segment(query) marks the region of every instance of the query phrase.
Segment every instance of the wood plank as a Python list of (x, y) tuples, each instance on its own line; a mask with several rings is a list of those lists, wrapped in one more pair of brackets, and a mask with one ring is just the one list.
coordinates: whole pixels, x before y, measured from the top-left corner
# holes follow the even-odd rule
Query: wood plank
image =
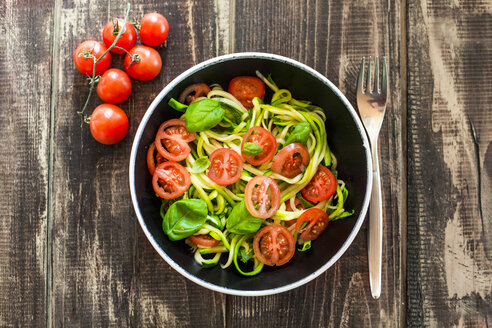
[[(408, 305), (407, 322), (409, 326), (472, 327), (489, 327), (492, 322), (492, 246), (490, 234), (492, 230), (492, 178), (492, 114), (490, 107), (492, 92), (490, 85), (492, 74), (492, 3), (486, 0), (460, 1), (429, 1), (409, 2), (408, 21), (409, 48), (408, 63), (408, 131), (409, 135), (408, 214)], [(472, 124), (476, 133), (476, 142), (473, 137)]]
[(355, 85), (362, 56), (385, 55), (389, 58), (391, 95), (388, 111), (381, 133), (380, 142), (382, 168), (385, 224), (384, 228), (383, 273), (383, 292), (380, 300), (372, 300), (369, 288), (367, 262), (367, 230), (365, 224), (349, 249), (336, 264), (325, 273), (307, 285), (283, 294), (257, 298), (232, 297), (232, 327), (274, 326), (285, 327), (306, 327), (399, 326), (401, 319), (400, 300), (404, 292), (401, 288), (400, 225), (404, 200), (404, 171), (402, 156), (400, 73), (400, 8), (399, 2), (375, 1), (371, 2), (349, 1), (311, 1), (293, 2), (245, 1), (237, 0), (236, 5), (235, 51), (262, 51), (275, 53), (296, 59), (314, 68), (326, 76), (345, 93), (355, 106)]
[[(75, 70), (70, 55), (81, 41), (94, 38), (99, 40), (102, 27), (113, 16), (123, 16), (125, 4), (112, 2), (78, 2), (64, 1), (60, 6), (58, 63), (56, 73), (59, 78), (54, 86), (56, 90), (54, 174), (53, 303), (52, 317), (54, 326), (94, 326), (143, 327), (147, 326), (180, 327), (225, 326), (225, 296), (202, 288), (184, 278), (168, 266), (152, 247), (140, 229), (131, 204), (128, 185), (128, 161), (132, 140), (140, 120), (152, 100), (167, 83), (184, 70), (198, 62), (227, 51), (228, 41), (223, 14), (217, 15), (216, 3), (197, 1), (132, 1), (131, 17), (141, 17), (144, 13), (156, 11), (166, 15), (170, 26), (167, 46), (158, 49), (164, 60), (164, 69), (155, 80), (147, 82), (134, 81), (131, 98), (120, 106), (129, 114), (130, 132), (124, 141), (114, 146), (105, 146), (93, 141), (87, 126), (81, 127), (76, 111), (80, 109), (87, 94), (86, 79)], [(96, 95), (91, 102), (90, 109), (100, 103)], [(122, 67), (121, 57), (114, 66)]]
[(2, 144), (0, 151), (0, 184), (2, 185), (0, 201), (1, 224), (0, 235), (0, 247), (2, 251), (0, 257), (0, 327), (25, 327), (42, 326), (46, 324), (46, 310), (47, 246), (48, 190), (50, 99), (51, 44), (53, 27), (53, 1), (25, 1), (9, 0), (0, 2), (0, 41), (3, 46), (0, 49), (0, 137)]

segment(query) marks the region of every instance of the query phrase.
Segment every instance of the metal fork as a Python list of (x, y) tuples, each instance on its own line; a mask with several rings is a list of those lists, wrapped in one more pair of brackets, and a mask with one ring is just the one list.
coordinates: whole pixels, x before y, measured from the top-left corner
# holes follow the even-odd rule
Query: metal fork
[(384, 117), (387, 102), (388, 92), (388, 84), (386, 58), (383, 56), (382, 81), (381, 86), (379, 86), (379, 58), (376, 56), (375, 63), (374, 84), (372, 84), (372, 61), (370, 56), (369, 59), (366, 84), (364, 89), (364, 79), (365, 59), (363, 56), (357, 83), (357, 103), (360, 115), (370, 140), (373, 166), (372, 180), (373, 180), (369, 214), (368, 249), (369, 276), (371, 291), (373, 298), (378, 299), (381, 293), (381, 275), (383, 220), (382, 213), (382, 202), (380, 176), (378, 154), (378, 136)]

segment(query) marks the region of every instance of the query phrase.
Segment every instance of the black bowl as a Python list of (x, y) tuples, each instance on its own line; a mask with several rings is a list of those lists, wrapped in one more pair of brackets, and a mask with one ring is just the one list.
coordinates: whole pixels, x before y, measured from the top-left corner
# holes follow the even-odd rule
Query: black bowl
[[(176, 78), (164, 88), (152, 103), (141, 121), (133, 143), (129, 167), (131, 196), (140, 225), (151, 243), (160, 255), (175, 269), (189, 279), (207, 288), (228, 294), (241, 295), (265, 295), (279, 293), (300, 286), (317, 277), (331, 266), (348, 248), (362, 225), (368, 206), (372, 181), (370, 173), (372, 169), (369, 144), (361, 122), (354, 109), (342, 93), (326, 78), (307, 66), (293, 60), (276, 55), (260, 53), (239, 53), (219, 57), (206, 61), (191, 68)], [(251, 277), (242, 276), (233, 268), (224, 270), (217, 266), (213, 268), (203, 268), (196, 263), (190, 250), (183, 242), (171, 242), (163, 232), (161, 226), (162, 219), (159, 214), (160, 200), (155, 196), (146, 164), (146, 155), (148, 147), (153, 141), (158, 127), (164, 121), (181, 115), (166, 104), (171, 97), (177, 98), (184, 88), (193, 83), (203, 82), (208, 84), (218, 83), (225, 88), (233, 77), (243, 75), (255, 75), (256, 69), (266, 75), (270, 74), (280, 87), (288, 89), (296, 99), (309, 100), (325, 110), (328, 142), (338, 161), (339, 176), (347, 183), (350, 195), (345, 207), (355, 211), (352, 217), (330, 223), (325, 232), (312, 244), (312, 248), (303, 254), (296, 254), (290, 262), (280, 267), (266, 267), (259, 275)]]

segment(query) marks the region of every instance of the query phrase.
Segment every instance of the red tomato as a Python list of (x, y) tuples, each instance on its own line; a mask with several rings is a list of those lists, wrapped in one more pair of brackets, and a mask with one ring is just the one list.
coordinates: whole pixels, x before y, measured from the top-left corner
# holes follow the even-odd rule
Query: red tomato
[(150, 13), (145, 15), (142, 19), (140, 23), (140, 38), (142, 42), (146, 45), (151, 46), (158, 46), (162, 44), (166, 39), (168, 35), (169, 29), (169, 25), (167, 19), (162, 15), (158, 13)]
[(188, 236), (189, 241), (199, 246), (208, 247), (213, 247), (218, 245), (219, 241), (215, 239), (208, 235), (193, 235), (189, 237)]
[(184, 120), (180, 119), (171, 119), (161, 124), (156, 135), (155, 144), (157, 151), (165, 158), (171, 161), (175, 161), (177, 162), (185, 159), (190, 154), (191, 149), (188, 144), (196, 138), (196, 133), (190, 133), (187, 129), (186, 131)]
[[(87, 75), (92, 76), (93, 72), (93, 65), (95, 60), (98, 60), (107, 49), (105, 45), (99, 42), (93, 40), (89, 40), (81, 43), (76, 49), (74, 53), (74, 62), (77, 69), (83, 74)], [(103, 73), (109, 67), (111, 60), (111, 56), (109, 51), (96, 65), (95, 75), (99, 75)], [(93, 55), (95, 59), (91, 57), (87, 57)]]
[(337, 181), (332, 172), (327, 168), (321, 165), (320, 164), (317, 171), (309, 183), (301, 191), (303, 197), (308, 201), (312, 203), (316, 203), (330, 198), (336, 191), (337, 185)]
[(228, 88), (228, 92), (232, 94), (236, 99), (240, 101), (245, 108), (249, 109), (253, 107), (252, 100), (255, 96), (263, 100), (265, 93), (265, 86), (263, 82), (259, 79), (255, 77), (249, 76), (240, 76), (232, 79), (229, 84)]
[[(137, 39), (137, 34), (135, 29), (132, 24), (121, 19), (108, 22), (104, 28), (102, 34), (103, 41), (105, 45), (109, 48), (113, 43), (117, 35), (123, 26), (123, 31), (115, 46), (122, 48), (128, 51), (135, 46)], [(126, 52), (124, 50), (118, 49), (113, 47), (110, 51), (116, 54), (122, 54)]]
[(299, 143), (291, 143), (279, 151), (275, 157), (272, 164), (272, 171), (276, 173), (280, 174), (288, 178), (294, 177), (304, 172), (305, 168), (308, 164), (310, 159), (308, 149), (303, 145)]
[(280, 205), (280, 191), (278, 185), (272, 178), (264, 176), (257, 176), (248, 182), (245, 189), (244, 195), (246, 208), (253, 216), (264, 219), (272, 217), (278, 209)]
[[(305, 208), (301, 201), (298, 197), (295, 197), (294, 203), (295, 207), (299, 210), (304, 210)], [(287, 226), (289, 227), (296, 223), (297, 219), (291, 219), (293, 220), (284, 221), (286, 225)], [(288, 200), (285, 202), (286, 206), (286, 211), (293, 211), (293, 210), (290, 204), (290, 200)]]
[(158, 165), (162, 163), (167, 160), (159, 153), (156, 153), (155, 141), (149, 147), (147, 154), (147, 166), (149, 171), (152, 176), (155, 170), (156, 164)]
[(124, 71), (115, 68), (111, 68), (106, 71), (102, 74), (101, 79), (97, 86), (97, 93), (102, 100), (107, 103), (114, 104), (118, 104), (123, 102), (127, 100), (131, 93), (132, 87), (132, 83), (130, 78)]
[(191, 180), (190, 175), (186, 169), (178, 163), (171, 161), (166, 161), (157, 166), (154, 172), (152, 181), (154, 190), (158, 195), (160, 197), (166, 199), (174, 199), (184, 194), (190, 186)]
[(103, 144), (114, 144), (122, 140), (127, 134), (129, 126), (129, 122), (127, 116), (123, 110), (117, 106), (110, 104), (102, 104), (95, 108), (90, 118), (90, 129), (93, 136), (97, 141)]
[[(324, 211), (318, 208), (310, 208), (302, 214), (299, 218), (296, 223), (295, 229), (297, 232), (301, 232), (300, 237), (304, 240), (313, 240), (317, 239), (326, 228), (328, 224), (329, 220), (328, 214)], [(301, 229), (304, 222), (309, 222), (307, 226)]]
[(178, 99), (180, 103), (188, 104), (188, 105), (194, 101), (199, 97), (207, 96), (207, 95), (210, 91), (210, 89), (207, 84), (203, 83), (196, 83), (198, 84), (193, 84), (184, 89), (182, 93), (180, 95)]
[(295, 252), (295, 242), (293, 236), (287, 228), (277, 224), (273, 224), (264, 227), (256, 233), (253, 243), (254, 252), (257, 259), (266, 265), (273, 266), (275, 265), (280, 266), (288, 262), (293, 256)]
[(128, 54), (125, 56), (124, 65), (127, 73), (133, 78), (137, 80), (143, 81), (147, 81), (152, 79), (156, 77), (160, 72), (162, 65), (161, 57), (158, 52), (154, 49), (146, 46), (134, 46), (129, 52), (131, 56), (135, 59), (135, 63), (131, 64), (132, 60)]
[(261, 147), (263, 151), (261, 154), (254, 156), (249, 156), (242, 154), (243, 158), (249, 163), (256, 166), (263, 164), (269, 161), (274, 155), (276, 151), (277, 147), (277, 142), (274, 136), (268, 131), (262, 127), (256, 126), (249, 129), (246, 133), (241, 145), (242, 152), (246, 142), (250, 142), (255, 144)]
[(211, 180), (220, 185), (228, 185), (232, 184), (236, 182), (240, 179), (242, 173), (243, 165), (243, 161), (240, 155), (235, 151), (231, 149), (225, 148), (219, 148), (212, 152), (210, 156), (210, 163), (209, 170), (207, 175)]

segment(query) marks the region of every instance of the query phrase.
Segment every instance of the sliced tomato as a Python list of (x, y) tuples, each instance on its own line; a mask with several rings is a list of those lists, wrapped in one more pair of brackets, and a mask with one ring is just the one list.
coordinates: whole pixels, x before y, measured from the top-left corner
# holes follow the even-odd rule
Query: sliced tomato
[(189, 154), (192, 148), (187, 144), (196, 138), (196, 133), (190, 133), (185, 127), (184, 119), (172, 119), (161, 124), (156, 135), (155, 144), (157, 151), (165, 158), (171, 161), (175, 161), (177, 162), (185, 159)]
[(193, 235), (187, 238), (191, 241), (191, 242), (199, 246), (206, 247), (213, 247), (218, 245), (219, 241), (211, 237), (212, 236), (201, 234), (203, 235)]
[(277, 224), (272, 224), (264, 227), (257, 232), (253, 241), (253, 247), (256, 258), (266, 265), (273, 266), (280, 266), (288, 262), (293, 256), (295, 252), (295, 241), (290, 231), (286, 228)]
[(280, 190), (276, 182), (272, 178), (264, 176), (257, 176), (248, 182), (246, 186), (244, 195), (246, 208), (253, 216), (264, 219), (272, 217), (278, 209), (280, 205)]
[(265, 86), (263, 82), (258, 78), (251, 76), (240, 76), (232, 79), (229, 84), (228, 88), (228, 92), (232, 94), (236, 99), (240, 101), (243, 106), (248, 109), (252, 108), (253, 106), (252, 102), (253, 98), (257, 97), (263, 100), (265, 93)]
[(242, 154), (243, 158), (249, 163), (256, 166), (263, 164), (269, 161), (274, 155), (276, 151), (277, 147), (277, 142), (274, 136), (268, 131), (262, 127), (256, 126), (249, 129), (246, 133), (241, 145), (241, 151), (243, 152), (244, 147), (247, 142), (253, 143), (261, 147), (263, 150), (261, 154), (254, 156), (249, 156)]
[[(302, 214), (299, 218), (296, 223), (295, 230), (300, 233), (300, 237), (304, 240), (313, 240), (317, 239), (326, 228), (328, 224), (329, 220), (328, 214), (324, 211), (318, 208), (310, 208)], [(309, 223), (304, 228), (302, 227), (305, 222)]]
[[(301, 201), (298, 197), (295, 197), (294, 203), (295, 207), (299, 210), (304, 210), (305, 208)], [(284, 221), (287, 227), (289, 227), (296, 223), (297, 219), (293, 219), (293, 220)], [(290, 200), (287, 200), (285, 203), (286, 207), (286, 211), (293, 211), (293, 210), (290, 204)]]
[(171, 161), (167, 161), (158, 165), (155, 169), (152, 181), (154, 190), (158, 195), (160, 197), (166, 199), (173, 199), (181, 196), (189, 189), (191, 181), (190, 175), (186, 169), (178, 163)]
[(152, 176), (155, 170), (156, 164), (158, 165), (167, 160), (159, 153), (156, 153), (156, 149), (154, 141), (149, 147), (147, 154), (147, 166), (149, 171)]
[(183, 103), (188, 105), (200, 97), (206, 97), (207, 95), (210, 91), (210, 89), (207, 84), (203, 83), (196, 83), (198, 84), (193, 84), (184, 89), (182, 93), (180, 95), (178, 99), (179, 102)]
[(330, 198), (336, 191), (337, 185), (337, 181), (332, 172), (327, 168), (321, 165), (320, 164), (317, 171), (309, 183), (301, 191), (303, 197), (308, 201), (312, 203), (316, 203)]
[(305, 146), (300, 143), (291, 143), (279, 151), (275, 157), (272, 164), (272, 171), (276, 173), (280, 174), (288, 178), (292, 178), (304, 172), (306, 166), (308, 165), (310, 158), (308, 150)]
[(225, 148), (219, 148), (212, 152), (209, 158), (210, 160), (210, 164), (208, 172), (208, 176), (211, 180), (220, 185), (228, 185), (232, 184), (236, 182), (240, 179), (242, 173), (243, 167), (243, 161), (240, 155), (235, 151), (231, 149)]

